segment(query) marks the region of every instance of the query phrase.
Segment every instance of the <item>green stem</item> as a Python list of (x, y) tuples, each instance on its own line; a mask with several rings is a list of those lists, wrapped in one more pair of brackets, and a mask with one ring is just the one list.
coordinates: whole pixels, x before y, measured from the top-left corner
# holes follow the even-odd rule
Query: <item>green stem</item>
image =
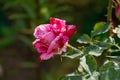
[(66, 46), (74, 50), (78, 50), (78, 49), (69, 44), (66, 44)]
[(109, 0), (108, 4), (108, 8), (107, 17), (107, 22), (111, 22), (112, 18), (112, 0)]
[(120, 46), (116, 44), (113, 45), (118, 48), (120, 51)]

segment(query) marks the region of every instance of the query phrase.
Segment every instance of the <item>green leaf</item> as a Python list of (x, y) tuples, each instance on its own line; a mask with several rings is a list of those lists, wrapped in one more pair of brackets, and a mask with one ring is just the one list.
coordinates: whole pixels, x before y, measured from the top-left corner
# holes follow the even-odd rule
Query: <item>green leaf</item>
[(110, 48), (112, 46), (114, 46), (112, 45), (116, 43), (115, 42), (114, 38), (110, 37), (108, 38), (107, 38), (104, 40), (100, 41), (97, 43), (95, 44), (98, 46), (102, 49), (105, 49), (103, 50)]
[(109, 37), (108, 42), (114, 44), (115, 43), (115, 39), (111, 37)]
[(120, 67), (117, 63), (110, 61), (109, 61), (105, 62), (105, 63), (101, 68), (100, 66), (100, 70), (99, 70), (101, 74), (100, 76), (100, 80), (119, 80), (120, 78)]
[(110, 23), (100, 22), (98, 23), (96, 23), (94, 27), (94, 29), (91, 34), (92, 37), (98, 35), (108, 32), (111, 26), (111, 24)]
[(69, 51), (63, 55), (61, 56), (66, 57), (67, 57), (71, 59), (73, 59), (77, 57), (82, 55), (82, 52), (79, 50), (74, 51), (76, 50), (71, 50)]
[(82, 43), (86, 44), (90, 42), (91, 38), (86, 34), (83, 34), (77, 41), (78, 43)]
[(120, 61), (120, 56), (106, 56), (114, 60), (116, 60)]
[(88, 74), (82, 77), (82, 80), (99, 80), (100, 73), (95, 71), (91, 74), (93, 75), (88, 75)]
[(97, 45), (103, 49), (107, 49), (109, 46), (110, 45), (106, 42), (99, 42)]
[(90, 71), (93, 72), (97, 69), (97, 63), (95, 59), (92, 55), (87, 55), (86, 58), (86, 63), (89, 67)]
[[(80, 58), (80, 64), (87, 73), (91, 75), (91, 72), (88, 65), (86, 63), (86, 57), (84, 56)], [(78, 70), (79, 70), (79, 69), (78, 68)]]
[(79, 76), (66, 76), (60, 79), (61, 80), (81, 80), (83, 79)]
[[(82, 75), (85, 75), (85, 76), (83, 76), (83, 78), (88, 78), (89, 77), (91, 79), (92, 78), (93, 79), (94, 78), (94, 79), (97, 78), (98, 75), (96, 75), (94, 74), (95, 72), (97, 73), (96, 70), (97, 69), (97, 64), (95, 58), (92, 55), (87, 55), (82, 57), (82, 58), (80, 58), (80, 64), (78, 68), (78, 70)], [(85, 71), (87, 71), (85, 72)], [(86, 73), (87, 72), (87, 74)], [(84, 70), (85, 70), (85, 71)], [(86, 74), (86, 75), (85, 74)], [(85, 79), (86, 80), (86, 79)]]
[[(111, 53), (120, 52), (120, 50), (118, 49), (109, 49), (108, 51)], [(109, 55), (109, 57), (110, 57), (110, 56)]]
[(109, 68), (120, 69), (119, 65), (116, 63), (112, 61), (106, 60), (108, 61), (105, 61), (103, 65), (100, 67), (100, 71), (104, 71)]
[(85, 74), (84, 69), (81, 64), (78, 66), (78, 70), (80, 74), (84, 75)]
[[(93, 76), (95, 80), (99, 80), (100, 73), (95, 71), (94, 71), (92, 75), (92, 78)], [(91, 78), (90, 80), (92, 80)]]
[(95, 45), (90, 45), (92, 46), (88, 46), (86, 49), (86, 53), (92, 55), (96, 56), (100, 56), (102, 54), (103, 50), (103, 49)]

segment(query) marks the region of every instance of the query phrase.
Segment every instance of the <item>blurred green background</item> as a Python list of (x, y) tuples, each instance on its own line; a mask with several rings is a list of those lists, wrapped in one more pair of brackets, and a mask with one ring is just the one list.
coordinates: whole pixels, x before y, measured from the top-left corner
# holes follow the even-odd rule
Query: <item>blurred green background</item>
[(74, 68), (76, 68), (78, 64), (76, 60), (72, 60), (67, 58), (61, 58), (61, 56), (56, 56), (48, 61), (44, 61), (40, 63), (38, 58), (38, 54), (34, 48), (33, 49), (32, 43), (34, 40), (33, 33), (34, 29), (37, 25), (42, 24), (49, 23), (49, 18), (51, 17), (55, 17), (66, 20), (67, 24), (72, 24), (77, 26), (77, 33), (71, 38), (69, 43), (75, 46), (76, 46), (75, 40), (83, 33), (85, 33), (90, 34), (90, 30), (92, 30), (94, 24), (99, 21), (106, 21), (107, 0), (73, 0), (75, 1), (69, 0), (0, 0), (0, 80), (57, 80), (61, 77), (68, 73), (75, 71)]

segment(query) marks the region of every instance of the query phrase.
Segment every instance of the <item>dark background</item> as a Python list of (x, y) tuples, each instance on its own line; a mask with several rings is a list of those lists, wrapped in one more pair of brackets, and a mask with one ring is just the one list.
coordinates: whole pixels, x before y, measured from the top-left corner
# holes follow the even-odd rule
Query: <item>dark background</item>
[(75, 1), (69, 0), (0, 0), (0, 80), (57, 80), (64, 75), (71, 72), (75, 71), (74, 69), (78, 66), (77, 61), (66, 58), (62, 58), (61, 56), (56, 56), (53, 58), (47, 61), (39, 62), (38, 55), (38, 54), (34, 48), (33, 49), (32, 42), (34, 41), (33, 32), (35, 27), (40, 24), (44, 24), (49, 23), (49, 18), (51, 17), (55, 17), (66, 20), (67, 24), (72, 24), (77, 26), (77, 33), (71, 38), (69, 43), (75, 46), (76, 46), (75, 40), (83, 33), (85, 33), (90, 34), (90, 30), (92, 30), (95, 23), (99, 21), (106, 21), (107, 5), (108, 0), (73, 0)]

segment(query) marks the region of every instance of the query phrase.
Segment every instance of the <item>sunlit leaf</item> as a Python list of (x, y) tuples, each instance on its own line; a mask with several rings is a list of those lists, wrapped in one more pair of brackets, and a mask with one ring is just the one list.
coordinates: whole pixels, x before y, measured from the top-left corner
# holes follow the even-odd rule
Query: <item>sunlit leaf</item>
[(78, 66), (78, 69), (79, 73), (84, 75), (85, 74), (84, 69), (81, 64)]
[(100, 48), (104, 50), (110, 48), (114, 43), (115, 45), (115, 41), (114, 38), (110, 37), (102, 41), (97, 42), (96, 45), (100, 47)]
[(109, 37), (109, 42), (111, 43), (115, 43), (115, 39), (111, 37)]
[(86, 63), (86, 57), (84, 55), (81, 59), (80, 57), (80, 64), (88, 74), (91, 74), (89, 67)]
[(119, 60), (120, 62), (120, 56), (106, 56), (114, 60)]
[(100, 73), (95, 71), (90, 75), (88, 75), (88, 74), (82, 77), (82, 80), (99, 80)]
[(118, 49), (110, 49), (108, 50), (110, 53), (119, 52), (120, 52), (120, 50)]
[(89, 55), (100, 56), (102, 54), (103, 50), (99, 47), (95, 45), (90, 45), (92, 46), (88, 46), (86, 49), (86, 53), (91, 54)]
[(101, 72), (100, 79), (101, 80), (119, 80), (120, 78), (120, 67), (117, 63), (110, 61), (109, 61), (105, 62), (105, 63), (100, 69), (100, 74)]
[(102, 34), (108, 32), (111, 26), (111, 24), (110, 23), (100, 22), (98, 23), (96, 23), (92, 32), (91, 35), (94, 36)]
[(73, 51), (75, 50), (71, 50), (69, 51), (63, 55), (61, 56), (66, 57), (73, 59), (77, 57), (82, 55), (82, 52), (79, 50)]
[[(96, 72), (96, 69), (97, 69), (97, 64), (96, 61), (93, 56), (89, 55), (83, 56), (82, 58), (80, 58), (80, 64), (78, 68), (78, 70), (81, 74), (85, 74), (84, 71), (85, 70), (87, 73), (85, 76), (83, 76), (83, 80), (96, 80), (98, 77), (99, 74), (98, 72)], [(85, 69), (83, 70), (83, 69)]]
[(100, 73), (95, 71), (92, 73), (92, 77), (93, 76), (95, 80), (99, 80)]

